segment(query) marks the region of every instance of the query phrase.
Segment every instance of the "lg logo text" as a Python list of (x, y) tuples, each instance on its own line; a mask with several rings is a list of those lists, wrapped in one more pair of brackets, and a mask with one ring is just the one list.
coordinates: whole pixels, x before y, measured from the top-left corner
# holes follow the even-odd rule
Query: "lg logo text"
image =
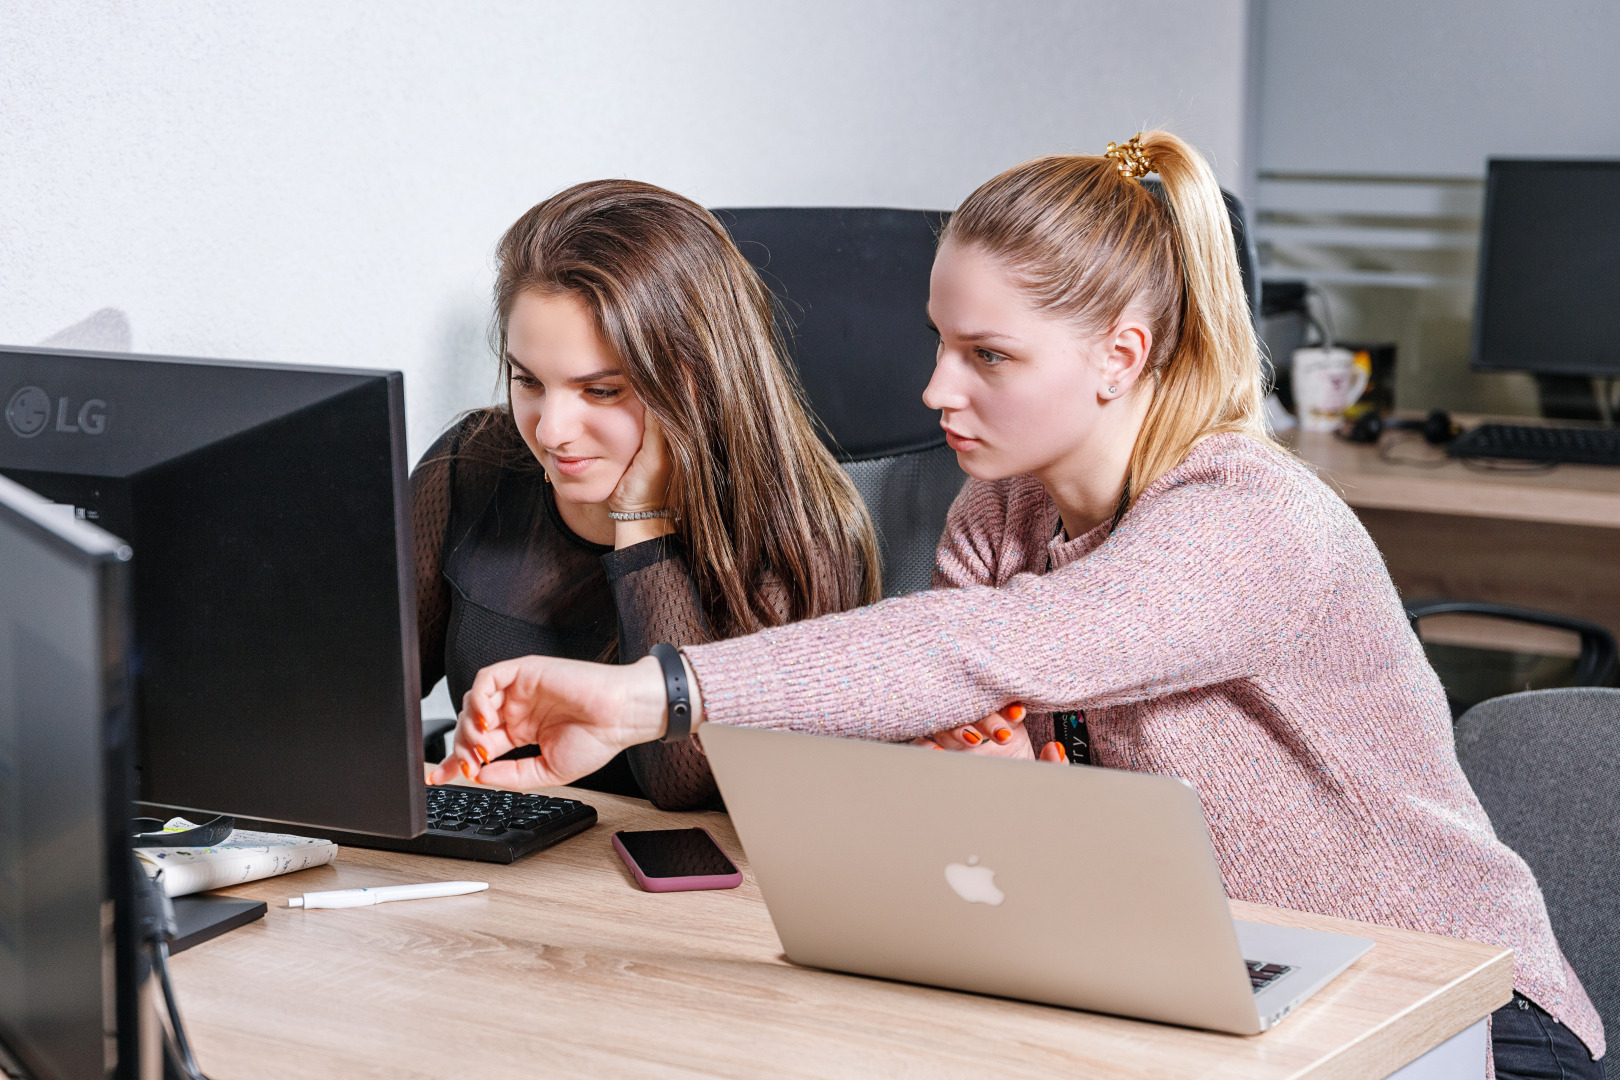
[(79, 433), (94, 436), (104, 433), (107, 424), (106, 401), (94, 397), (85, 401), (75, 410), (69, 397), (63, 396), (58, 399), (53, 410), (50, 396), (41, 387), (25, 386), (11, 397), (6, 409), (7, 424), (15, 435), (21, 438), (31, 438), (38, 435), (48, 427), (54, 413), (56, 431), (64, 433)]

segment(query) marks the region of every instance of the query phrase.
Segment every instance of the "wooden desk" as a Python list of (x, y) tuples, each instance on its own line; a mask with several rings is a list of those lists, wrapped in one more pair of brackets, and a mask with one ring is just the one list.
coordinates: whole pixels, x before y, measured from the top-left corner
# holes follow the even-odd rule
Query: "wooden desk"
[[(567, 789), (598, 808), (602, 822), (593, 830), (509, 867), (345, 848), (334, 865), (228, 890), (272, 904), (266, 918), (177, 956), (172, 967), (182, 1008), (204, 1071), (216, 1080), (280, 1077), (411, 1078), (786, 1076), (1137, 1077), (1381, 1077), (1463, 1031), (1511, 998), (1511, 952), (1496, 947), (1235, 903), (1242, 918), (1358, 933), (1376, 939), (1377, 947), (1272, 1032), (1247, 1039), (800, 968), (787, 963), (728, 819), (722, 814), (664, 814), (639, 801)], [(705, 825), (745, 872), (737, 890), (666, 894), (642, 893), (609, 847), (613, 829)], [(486, 894), (347, 910), (291, 910), (279, 904), (302, 892), (465, 877), (491, 882)]]
[(1391, 575), (1404, 597), (1439, 597), (1504, 603), (1565, 614), (1600, 623), (1620, 636), (1620, 468), (1563, 464), (1547, 472), (1482, 471), (1451, 459), (1414, 436), (1387, 447), (1385, 460), (1374, 446), (1352, 444), (1327, 433), (1288, 433), (1285, 440), (1351, 504), (1384, 554)]

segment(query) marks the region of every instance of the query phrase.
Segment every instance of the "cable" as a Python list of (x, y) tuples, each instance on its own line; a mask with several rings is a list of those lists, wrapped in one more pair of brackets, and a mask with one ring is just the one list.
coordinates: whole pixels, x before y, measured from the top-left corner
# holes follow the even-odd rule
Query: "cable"
[[(1308, 322), (1315, 328), (1322, 339), (1320, 345), (1324, 348), (1333, 348), (1337, 338), (1336, 328), (1327, 294), (1320, 286), (1312, 285), (1307, 287), (1305, 313)], [(1314, 296), (1320, 303), (1322, 310), (1322, 318), (1318, 319), (1310, 310), (1309, 301)]]
[(1417, 442), (1429, 445), (1420, 433), (1413, 431), (1385, 432), (1377, 445), (1377, 456), (1380, 461), (1389, 464), (1422, 468), (1436, 468), (1443, 467), (1452, 459), (1442, 452), (1439, 456), (1413, 457), (1399, 457), (1394, 454), (1395, 447)]
[(177, 999), (173, 990), (168, 969), (168, 944), (163, 938), (157, 938), (151, 945), (155, 969), (158, 975), (169, 1019), (169, 1032), (172, 1036), (172, 1045), (167, 1047), (186, 1080), (209, 1080), (200, 1070), (190, 1047), (179, 1013)]
[(1552, 461), (1536, 461), (1507, 458), (1480, 458), (1468, 457), (1460, 459), (1466, 467), (1474, 471), (1489, 473), (1545, 473), (1557, 468), (1560, 463)]
[(150, 967), (156, 974), (165, 1005), (168, 1023), (163, 1025), (165, 1057), (184, 1080), (209, 1080), (199, 1068), (186, 1035), (169, 972), (169, 943), (178, 932), (172, 903), (163, 888), (161, 871), (149, 878), (131, 851), (132, 893), (138, 944), (147, 954)]

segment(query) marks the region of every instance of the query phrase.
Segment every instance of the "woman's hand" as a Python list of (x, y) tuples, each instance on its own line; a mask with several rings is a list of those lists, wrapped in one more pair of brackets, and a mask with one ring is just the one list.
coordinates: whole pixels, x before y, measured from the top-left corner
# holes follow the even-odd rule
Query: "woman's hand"
[[(631, 665), (606, 665), (549, 657), (528, 656), (482, 668), (464, 699), (457, 725), (454, 750), (432, 773), (428, 782), (439, 785), (460, 776), (500, 787), (527, 788), (567, 784), (603, 767), (623, 748), (659, 738), (665, 729), (667, 704), (662, 671), (656, 658), (646, 657)], [(493, 760), (522, 745), (539, 745), (540, 756), (506, 761)]]
[[(931, 737), (923, 737), (913, 740), (912, 745), (976, 753), (988, 756), (1028, 760), (1037, 758), (1023, 721), (1026, 711), (1021, 703), (1013, 703), (975, 723), (934, 733)], [(1039, 760), (1062, 764), (1066, 759), (1060, 745), (1056, 741), (1046, 743), (1039, 755)]]
[[(608, 510), (619, 513), (636, 513), (668, 510), (669, 489), (673, 466), (659, 422), (650, 410), (644, 413), (644, 430), (641, 445), (608, 500)], [(615, 546), (620, 548), (673, 532), (673, 521), (669, 518), (652, 518), (626, 522), (615, 522)]]

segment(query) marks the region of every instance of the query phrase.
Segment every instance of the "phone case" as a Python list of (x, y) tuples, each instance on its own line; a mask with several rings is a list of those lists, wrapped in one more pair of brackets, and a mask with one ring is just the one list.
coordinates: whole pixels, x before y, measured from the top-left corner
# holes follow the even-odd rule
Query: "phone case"
[[(742, 875), (739, 869), (730, 874), (699, 876), (651, 878), (645, 875), (635, 860), (621, 842), (617, 831), (612, 837), (613, 848), (645, 891), (654, 892), (689, 891), (737, 888), (742, 882)], [(704, 832), (713, 843), (713, 837), (704, 828)]]

